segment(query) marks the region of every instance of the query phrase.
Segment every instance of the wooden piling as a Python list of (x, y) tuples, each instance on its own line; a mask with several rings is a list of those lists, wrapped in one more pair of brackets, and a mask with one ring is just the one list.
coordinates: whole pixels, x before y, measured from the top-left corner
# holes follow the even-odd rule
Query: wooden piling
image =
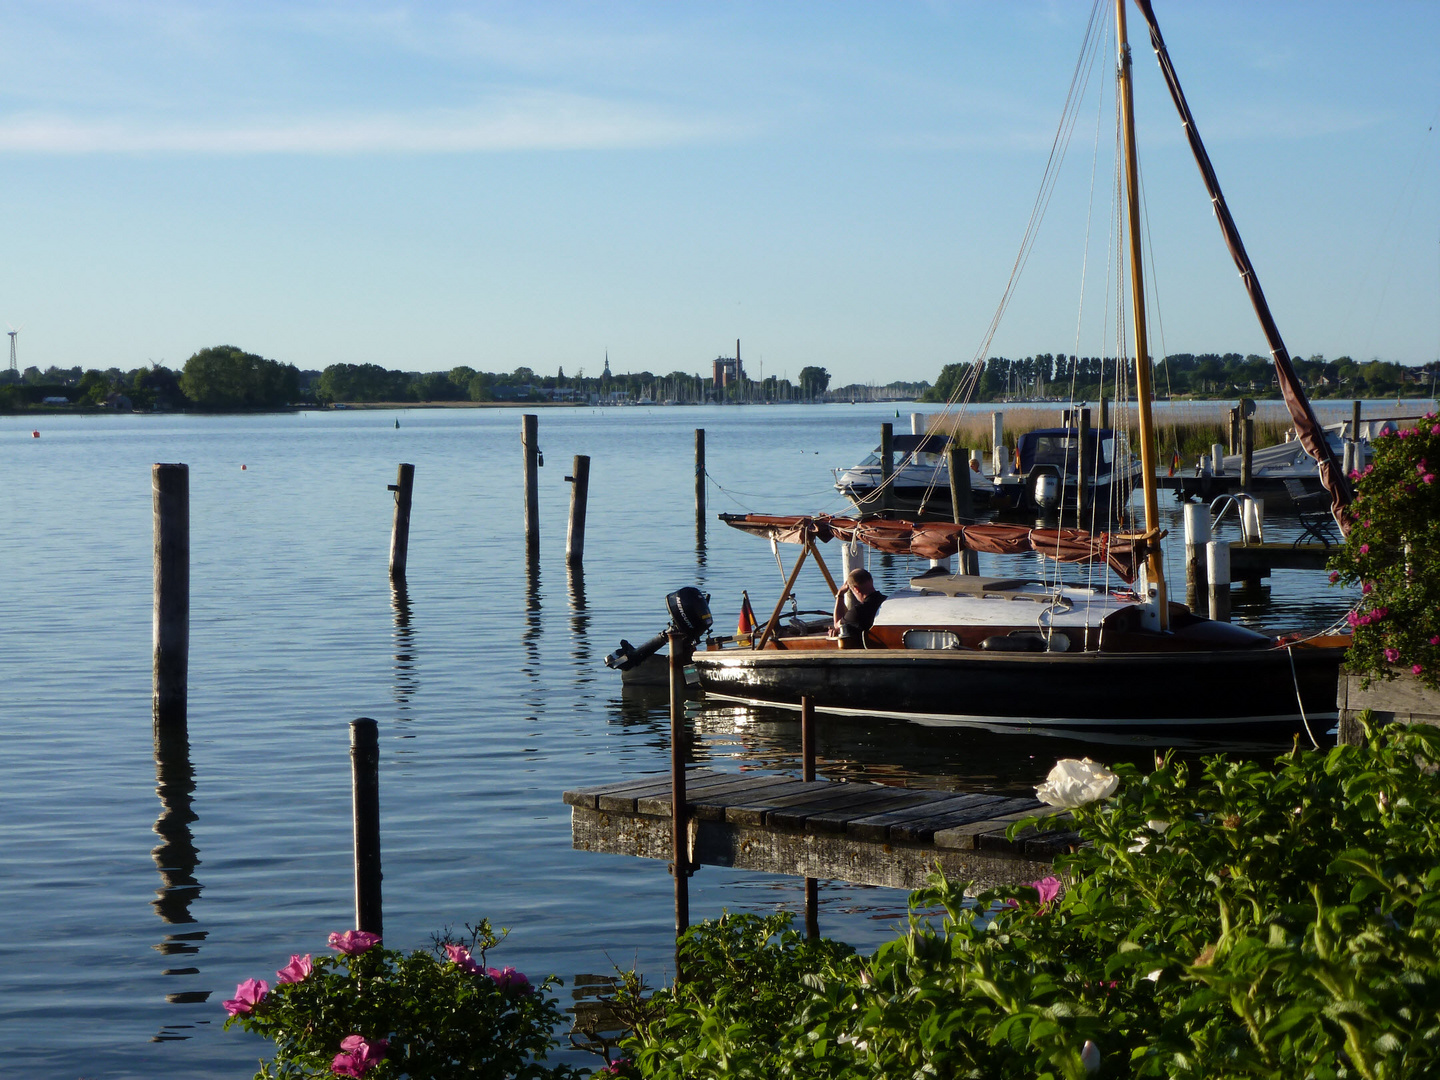
[(1252, 480), (1252, 459), (1254, 447), (1254, 421), (1252, 417), (1244, 417), (1240, 428), (1241, 458), (1241, 491), (1249, 491)]
[(695, 503), (697, 527), (702, 529), (706, 510), (706, 476), (705, 429), (695, 429)]
[(383, 936), (379, 807), (379, 760), (377, 723), (372, 718), (362, 717), (350, 723), (354, 849), (355, 929)]
[(1110, 404), (1108, 399), (1102, 394), (1099, 398), (1099, 408), (1098, 412), (1099, 420), (1099, 428), (1103, 430), (1110, 428), (1110, 419), (1109, 412)]
[[(1081, 408), (1078, 414), (1078, 436), (1079, 440), (1077, 488), (1076, 492), (1077, 524), (1083, 525), (1080, 520), (1089, 507), (1090, 497), (1089, 483), (1094, 466), (1088, 447), (1091, 423), (1091, 416), (1089, 408)], [(1063, 505), (1063, 489), (1061, 495)]]
[(153, 648), (152, 707), (155, 729), (184, 730), (187, 717), (190, 571), (190, 544), (188, 464), (155, 463), (152, 467), (153, 546)]
[(403, 580), (406, 575), (408, 556), (408, 534), (412, 500), (413, 484), (415, 465), (403, 463), (398, 466), (396, 483), (387, 487), (394, 495), (394, 516), (392, 528), (389, 569), (392, 580)]
[(522, 417), (522, 445), (525, 487), (524, 502), (525, 533), (527, 550), (531, 553), (538, 553), (539, 545), (538, 466), (539, 459), (538, 438), (538, 415), (525, 413)]
[(1209, 600), (1209, 616), (1212, 621), (1230, 622), (1230, 546), (1227, 540), (1210, 540), (1206, 545)]
[(1184, 508), (1184, 535), (1186, 570), (1186, 602), (1192, 612), (1200, 612), (1202, 604), (1208, 604), (1207, 544), (1213, 539), (1208, 508), (1204, 503), (1185, 503)]
[(688, 883), (690, 864), (686, 812), (686, 782), (683, 729), (684, 721), (684, 638), (672, 629), (668, 634), (671, 744), (671, 793), (672, 871), (674, 878), (674, 909), (677, 944), (676, 963), (676, 980), (680, 980), (678, 939), (689, 926)]
[[(1358, 442), (1360, 438), (1361, 410), (1361, 400), (1352, 400), (1352, 407), (1351, 432), (1351, 438)], [(1357, 458), (1356, 469), (1360, 468), (1363, 463), (1358, 460), (1359, 456), (1357, 452)]]
[(1240, 452), (1240, 423), (1241, 415), (1240, 408), (1238, 405), (1229, 409), (1228, 414), (1228, 454), (1235, 454)]
[[(801, 730), (802, 782), (815, 782), (815, 716), (813, 700), (807, 696), (801, 696)], [(804, 881), (805, 910), (804, 914), (807, 937), (813, 940), (819, 938), (818, 917), (818, 883), (816, 878), (806, 877)]]
[(893, 487), (893, 473), (894, 469), (893, 450), (893, 423), (887, 422), (882, 424), (880, 446), (881, 486), (880, 508), (883, 512), (894, 508)]
[(910, 413), (911, 435), (926, 435), (927, 418), (925, 414), (916, 412)]
[(957, 448), (952, 440), (945, 453), (952, 505), (952, 518), (955, 524), (968, 524), (972, 519), (973, 500), (968, 454), (964, 448)]
[(567, 566), (580, 566), (583, 562), (584, 540), (588, 494), (588, 479), (590, 467), (589, 455), (575, 455), (573, 459), (572, 474), (565, 479), (572, 483), (569, 520), (567, 532), (566, 559)]

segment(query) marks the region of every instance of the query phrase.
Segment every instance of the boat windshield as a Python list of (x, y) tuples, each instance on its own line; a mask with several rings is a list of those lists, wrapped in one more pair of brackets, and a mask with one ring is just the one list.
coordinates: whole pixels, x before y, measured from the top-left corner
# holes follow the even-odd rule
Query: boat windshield
[(1079, 450), (1079, 435), (1072, 434), (1064, 435), (1040, 435), (1035, 439), (1033, 453), (1033, 465), (1051, 465), (1064, 468), (1067, 464), (1073, 467), (1078, 462)]

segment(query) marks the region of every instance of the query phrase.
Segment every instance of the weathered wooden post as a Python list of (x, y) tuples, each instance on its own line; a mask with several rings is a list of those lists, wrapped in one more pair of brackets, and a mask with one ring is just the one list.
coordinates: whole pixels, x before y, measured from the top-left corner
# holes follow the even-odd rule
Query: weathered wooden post
[(354, 849), (355, 912), (356, 929), (383, 936), (379, 807), (379, 765), (377, 721), (363, 716), (350, 723)]
[[(956, 448), (953, 438), (946, 450), (946, 458), (952, 504), (952, 519), (957, 524), (967, 524), (973, 521), (973, 500), (968, 453), (965, 448)], [(978, 575), (978, 553), (962, 546), (958, 552), (958, 573), (965, 575)]]
[[(815, 779), (815, 720), (813, 700), (808, 696), (801, 696), (801, 721), (802, 781), (812, 783)], [(805, 922), (807, 938), (819, 939), (818, 916), (818, 881), (807, 876), (804, 880), (805, 898)]]
[(880, 510), (885, 511), (892, 510), (894, 506), (893, 489), (893, 472), (894, 468), (893, 451), (893, 423), (885, 422), (881, 428), (880, 454), (881, 484)]
[(1109, 400), (1102, 394), (1099, 398), (1099, 410), (1098, 412), (1100, 429), (1109, 429), (1110, 425), (1109, 418)]
[(1211, 522), (1207, 505), (1200, 503), (1185, 503), (1184, 508), (1184, 541), (1185, 547), (1187, 604), (1192, 612), (1198, 612), (1202, 603), (1208, 603), (1207, 546), (1212, 538)]
[(695, 429), (695, 503), (697, 524), (703, 525), (706, 507), (706, 476), (705, 429)]
[(1211, 540), (1206, 544), (1209, 597), (1209, 616), (1212, 621), (1230, 622), (1230, 546), (1227, 540)]
[[(1351, 437), (1358, 443), (1360, 436), (1361, 412), (1361, 400), (1352, 400)], [(1359, 459), (1359, 454), (1357, 453), (1356, 469), (1360, 468), (1364, 464)]]
[(153, 550), (153, 639), (152, 715), (157, 734), (163, 729), (184, 732), (187, 720), (190, 570), (190, 545), (188, 465), (181, 463), (157, 463), (152, 466)]
[(1252, 458), (1254, 447), (1254, 418), (1246, 416), (1242, 421), (1240, 426), (1241, 460), (1241, 489), (1248, 492), (1251, 486), (1252, 476)]
[(674, 876), (674, 909), (677, 944), (676, 959), (676, 980), (680, 980), (678, 939), (689, 926), (688, 895), (688, 879), (690, 868), (686, 806), (686, 784), (683, 731), (684, 719), (684, 638), (672, 629), (668, 634), (671, 743), (672, 825), (672, 872)]
[(572, 483), (569, 521), (567, 532), (566, 560), (567, 566), (577, 566), (583, 563), (584, 540), (588, 494), (588, 478), (590, 467), (590, 458), (586, 455), (574, 455), (571, 474), (564, 479)]
[(390, 553), (390, 575), (393, 580), (403, 580), (406, 575), (408, 556), (408, 534), (412, 500), (413, 484), (415, 465), (403, 463), (398, 466), (397, 483), (387, 487), (393, 492), (395, 504)]
[(1237, 454), (1240, 450), (1240, 430), (1241, 408), (1237, 405), (1228, 411), (1228, 454)]
[(533, 554), (538, 553), (539, 545), (538, 467), (540, 457), (538, 446), (538, 415), (525, 413), (522, 417), (522, 444), (525, 484), (524, 507), (526, 541), (527, 551)]
[(1081, 524), (1080, 519), (1089, 507), (1090, 495), (1089, 483), (1094, 466), (1089, 449), (1091, 416), (1089, 408), (1081, 408), (1078, 413), (1078, 433), (1079, 445), (1077, 466), (1078, 472), (1076, 496), (1077, 516), (1077, 525)]

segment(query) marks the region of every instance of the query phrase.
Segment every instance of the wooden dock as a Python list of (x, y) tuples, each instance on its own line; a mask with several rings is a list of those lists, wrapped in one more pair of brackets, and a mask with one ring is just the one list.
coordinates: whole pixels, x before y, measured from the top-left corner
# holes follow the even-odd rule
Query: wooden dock
[[(975, 889), (1034, 881), (1050, 873), (1053, 856), (1072, 850), (1080, 841), (1075, 832), (1033, 832), (1008, 840), (1006, 830), (1013, 821), (1055, 811), (1030, 797), (904, 789), (880, 784), (833, 781), (803, 781), (781, 775), (737, 774), (700, 769), (686, 771), (687, 846), (691, 863), (914, 890), (938, 864), (951, 879), (971, 881)], [(659, 774), (564, 792), (563, 801), (572, 807), (572, 846), (578, 850), (672, 860), (670, 776)]]
[(1327, 545), (1316, 543), (1287, 543), (1281, 542), (1244, 544), (1236, 542), (1230, 545), (1231, 581), (1257, 580), (1269, 576), (1273, 569), (1324, 570), (1330, 558), (1341, 550), (1342, 545), (1334, 543)]

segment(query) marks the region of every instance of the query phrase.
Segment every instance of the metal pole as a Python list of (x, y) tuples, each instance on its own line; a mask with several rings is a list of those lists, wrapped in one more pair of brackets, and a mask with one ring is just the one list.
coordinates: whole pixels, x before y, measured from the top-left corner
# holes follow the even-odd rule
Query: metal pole
[(533, 554), (538, 553), (539, 545), (538, 470), (539, 451), (538, 446), (538, 415), (525, 413), (522, 417), (522, 448), (524, 463), (524, 479), (525, 483), (524, 506), (525, 530), (527, 551)]
[(152, 467), (153, 544), (153, 628), (152, 709), (157, 732), (162, 728), (184, 732), (187, 719), (190, 567), (188, 465), (156, 463)]
[(355, 913), (356, 929), (383, 936), (379, 807), (379, 766), (377, 721), (363, 716), (350, 724), (354, 850)]
[(572, 485), (569, 521), (567, 535), (566, 561), (568, 566), (578, 566), (583, 563), (584, 541), (588, 495), (588, 479), (590, 468), (590, 458), (586, 455), (574, 455), (571, 476), (565, 477)]
[(390, 575), (393, 580), (403, 580), (406, 575), (408, 556), (408, 536), (415, 465), (403, 463), (398, 466), (396, 484), (387, 486), (395, 495), (395, 503), (390, 554)]

